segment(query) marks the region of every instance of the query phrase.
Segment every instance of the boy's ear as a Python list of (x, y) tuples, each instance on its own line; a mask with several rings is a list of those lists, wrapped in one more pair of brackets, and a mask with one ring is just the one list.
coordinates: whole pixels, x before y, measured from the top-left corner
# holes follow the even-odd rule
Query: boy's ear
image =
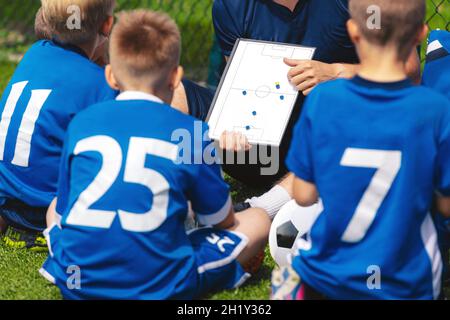
[(429, 30), (429, 28), (425, 23), (419, 32), (417, 40), (417, 45), (419, 45), (427, 38)]
[(108, 84), (112, 89), (117, 90), (119, 91), (120, 89), (119, 85), (114, 75), (110, 64), (108, 64), (105, 68), (105, 74), (106, 80)]
[(114, 23), (114, 18), (113, 16), (109, 16), (102, 25), (100, 29), (100, 34), (108, 38), (111, 33)]
[(361, 39), (361, 34), (359, 28), (357, 24), (353, 19), (349, 19), (347, 22), (347, 28), (350, 38), (355, 45), (359, 43)]
[(172, 90), (174, 90), (178, 88), (183, 78), (184, 74), (184, 70), (182, 66), (177, 66), (179, 67), (175, 68), (172, 76), (171, 83), (170, 85)]

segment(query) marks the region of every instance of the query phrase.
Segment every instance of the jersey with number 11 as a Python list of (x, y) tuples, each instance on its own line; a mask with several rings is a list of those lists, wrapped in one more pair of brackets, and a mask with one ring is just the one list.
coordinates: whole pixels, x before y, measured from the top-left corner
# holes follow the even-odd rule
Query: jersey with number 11
[(77, 48), (62, 47), (50, 41), (39, 41), (31, 47), (17, 68), (0, 101), (0, 197), (19, 200), (31, 206), (46, 207), (55, 196), (60, 158), (65, 132), (70, 121), (78, 112), (93, 104), (114, 98), (116, 93), (107, 86), (102, 68), (94, 64)]

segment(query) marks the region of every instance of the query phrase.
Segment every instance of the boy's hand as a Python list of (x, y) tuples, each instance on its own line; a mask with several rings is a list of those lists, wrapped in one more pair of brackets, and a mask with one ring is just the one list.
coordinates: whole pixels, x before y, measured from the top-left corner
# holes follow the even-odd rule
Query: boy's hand
[(239, 132), (234, 132), (224, 131), (220, 138), (219, 144), (221, 149), (228, 151), (236, 151), (234, 152), (246, 151), (250, 150), (252, 147), (249, 143), (245, 135)]
[(341, 71), (338, 64), (328, 64), (312, 60), (298, 60), (285, 58), (284, 61), (288, 66), (292, 67), (288, 74), (288, 78), (291, 83), (295, 87), (306, 96), (319, 84), (325, 81), (338, 78)]

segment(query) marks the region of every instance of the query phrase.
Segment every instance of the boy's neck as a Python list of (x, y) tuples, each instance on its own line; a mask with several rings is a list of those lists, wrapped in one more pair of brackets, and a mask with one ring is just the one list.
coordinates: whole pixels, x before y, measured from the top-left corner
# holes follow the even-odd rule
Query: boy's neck
[(130, 91), (144, 93), (158, 98), (167, 104), (170, 104), (171, 101), (170, 94), (164, 94), (160, 93), (153, 89), (143, 88), (134, 88), (130, 87), (128, 88), (124, 88), (119, 91), (124, 92)]
[(377, 82), (395, 82), (407, 79), (406, 65), (404, 61), (399, 60), (397, 51), (390, 48), (385, 48), (371, 47), (364, 50), (360, 50), (360, 58), (361, 62), (358, 74), (365, 79)]
[(299, 1), (300, 0), (273, 0), (274, 2), (286, 7), (287, 8), (291, 11), (293, 12), (295, 9)]

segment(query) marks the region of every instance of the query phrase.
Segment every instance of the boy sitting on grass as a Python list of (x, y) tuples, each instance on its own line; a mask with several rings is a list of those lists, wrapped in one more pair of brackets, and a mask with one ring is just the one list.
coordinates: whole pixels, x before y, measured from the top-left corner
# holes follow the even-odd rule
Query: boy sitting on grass
[[(76, 114), (90, 105), (103, 101), (113, 99), (118, 94), (105, 83), (104, 70), (90, 61), (108, 37), (113, 23), (113, 11), (116, 0), (42, 0), (42, 7), (36, 19), (37, 35), (52, 39), (38, 41), (28, 51), (17, 68), (0, 101), (0, 232), (7, 230), (3, 239), (7, 245), (17, 248), (29, 248), (35, 250), (48, 250), (41, 232), (46, 228), (46, 210), (56, 195), (59, 166), (64, 136), (69, 123)], [(68, 28), (68, 7), (76, 5), (81, 11), (79, 28)], [(45, 25), (45, 30), (38, 29)]]
[[(292, 264), (302, 283), (293, 291), (283, 284), (282, 274), (274, 273), (274, 298), (293, 297), (301, 299), (315, 298), (348, 299), (438, 299), (441, 288), (442, 261), (438, 246), (436, 231), (429, 212), (435, 192), (440, 194), (438, 201), (440, 212), (450, 216), (450, 103), (444, 96), (424, 87), (414, 87), (407, 78), (404, 66), (405, 60), (426, 35), (427, 29), (423, 23), (426, 13), (424, 0), (350, 0), (351, 19), (348, 23), (348, 31), (357, 48), (362, 63), (358, 76), (351, 80), (338, 80), (319, 85), (308, 99), (300, 121), (296, 127), (287, 164), (296, 177), (294, 191), (297, 202), (304, 207), (314, 204), (320, 195), (325, 208), (311, 230), (311, 249), (301, 251)], [(367, 10), (369, 6), (380, 8), (380, 28), (367, 28)]]
[[(166, 15), (143, 10), (139, 10), (121, 14), (111, 36), (110, 49), (111, 65), (106, 67), (106, 78), (111, 87), (122, 91), (116, 100), (95, 105), (77, 115), (69, 126), (61, 167), (56, 212), (50, 207), (49, 216), (56, 216), (56, 223), (47, 232), (50, 255), (40, 272), (58, 287), (66, 299), (192, 299), (213, 291), (233, 288), (243, 283), (248, 276), (242, 266), (247, 265), (265, 246), (271, 222), (262, 209), (253, 209), (234, 215), (228, 185), (223, 181), (219, 164), (205, 164), (205, 155), (214, 153), (211, 142), (207, 137), (207, 125), (170, 107), (174, 91), (179, 86), (183, 72), (179, 62), (181, 48), (179, 31), (175, 23)], [(184, 228), (184, 222), (188, 212), (189, 201), (200, 223), (209, 227), (196, 230), (187, 235)], [(193, 139), (186, 144), (173, 144), (172, 135), (183, 132)], [(76, 285), (70, 285), (74, 268), (81, 272)]]

